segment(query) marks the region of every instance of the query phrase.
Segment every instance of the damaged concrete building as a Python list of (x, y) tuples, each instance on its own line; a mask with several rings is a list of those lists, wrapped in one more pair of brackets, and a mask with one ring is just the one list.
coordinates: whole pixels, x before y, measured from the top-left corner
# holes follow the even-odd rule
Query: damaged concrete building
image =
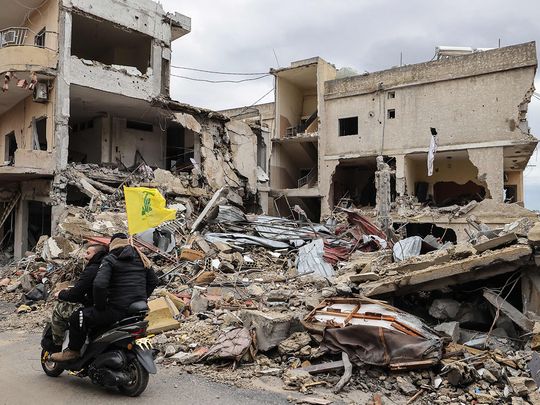
[[(2, 1), (5, 11), (0, 18), (0, 70), (3, 80), (3, 91), (0, 95), (0, 147), (4, 152), (0, 173), (0, 242), (3, 249), (14, 249), (14, 257), (20, 257), (37, 243), (40, 236), (52, 234), (66, 204), (85, 205), (95, 196), (96, 189), (91, 185), (67, 184), (57, 177), (73, 164), (94, 164), (129, 170), (138, 167), (142, 163), (153, 169), (163, 169), (175, 173), (199, 174), (192, 182), (194, 188), (203, 183), (212, 190), (228, 184), (236, 186), (247, 183), (251, 191), (255, 192), (255, 162), (250, 167), (251, 156), (255, 156), (255, 137), (247, 125), (241, 123), (227, 124), (228, 119), (220, 114), (172, 101), (169, 96), (171, 54), (171, 42), (191, 32), (191, 19), (178, 13), (166, 13), (160, 5), (150, 0), (104, 0), (89, 2), (74, 0), (32, 0), (23, 5)], [(186, 185), (162, 172), (158, 172), (161, 184), (170, 179), (169, 187), (182, 188)], [(248, 156), (239, 164), (236, 151)], [(247, 136), (247, 141), (234, 141), (239, 136)], [(245, 177), (233, 167), (237, 163)], [(204, 175), (206, 168), (212, 172), (211, 176)]]
[[(319, 57), (292, 63), (290, 67), (270, 71), (275, 77), (275, 103), (223, 111), (227, 115), (250, 123), (266, 136), (264, 156), (267, 161), (258, 164), (268, 173), (269, 182), (259, 188), (263, 210), (273, 214), (287, 214), (289, 206), (300, 205), (313, 221), (328, 216), (336, 206), (377, 207), (372, 213), (398, 225), (407, 223), (410, 233), (419, 234), (427, 226), (432, 231), (434, 225), (451, 229), (452, 239), (465, 235), (466, 219), (448, 215), (451, 207), (473, 207), (475, 201), (484, 206), (473, 212), (480, 221), (497, 226), (532, 214), (523, 208), (523, 172), (537, 144), (527, 124), (527, 108), (534, 90), (534, 79), (537, 63), (535, 42), (455, 56), (440, 56), (437, 60), (352, 76), (349, 69), (339, 70)], [(430, 146), (436, 143), (432, 174), (428, 171)], [(509, 213), (501, 214), (502, 203), (515, 203)], [(418, 208), (427, 205), (435, 209), (425, 212)]]

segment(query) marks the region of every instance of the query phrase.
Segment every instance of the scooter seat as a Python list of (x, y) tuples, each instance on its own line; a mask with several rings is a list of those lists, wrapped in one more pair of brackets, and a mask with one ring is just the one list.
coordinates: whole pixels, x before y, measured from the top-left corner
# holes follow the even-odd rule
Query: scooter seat
[(146, 312), (150, 309), (149, 308), (146, 301), (137, 301), (129, 305), (127, 312), (130, 315), (140, 314), (141, 313)]

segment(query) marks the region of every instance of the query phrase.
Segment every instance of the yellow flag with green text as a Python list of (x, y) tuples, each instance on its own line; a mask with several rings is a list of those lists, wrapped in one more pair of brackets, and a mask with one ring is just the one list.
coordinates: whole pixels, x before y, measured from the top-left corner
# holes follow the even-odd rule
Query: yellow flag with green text
[(166, 208), (166, 200), (157, 189), (153, 188), (137, 187), (124, 187), (124, 192), (128, 225), (128, 231), (130, 235), (142, 232), (148, 229), (156, 226), (168, 220), (174, 220), (176, 217), (176, 210)]

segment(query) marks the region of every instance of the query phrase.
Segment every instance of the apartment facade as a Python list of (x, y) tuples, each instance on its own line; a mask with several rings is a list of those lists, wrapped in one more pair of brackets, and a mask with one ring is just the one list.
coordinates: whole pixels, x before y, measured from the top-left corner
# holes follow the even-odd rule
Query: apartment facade
[[(497, 203), (523, 203), (523, 173), (536, 147), (537, 139), (530, 134), (526, 114), (534, 89), (534, 79), (537, 63), (535, 42), (461, 55), (359, 75), (345, 74), (321, 58), (293, 62), (290, 67), (271, 71), (275, 77), (275, 102), (256, 107), (224, 111), (225, 115), (234, 116), (242, 112), (236, 119), (260, 123), (269, 133), (267, 152), (269, 182), (260, 186), (264, 209), (272, 214), (288, 213), (289, 207), (299, 204), (314, 221), (329, 215), (336, 206), (375, 207), (377, 203), (376, 179), (379, 172), (377, 157), (382, 157), (390, 172), (392, 216), (395, 222), (407, 222), (401, 216), (400, 204), (412, 197), (422, 203), (437, 207), (463, 205), (469, 201), (491, 200)], [(419, 213), (414, 220), (448, 226), (448, 218), (434, 219)], [(433, 138), (438, 144), (433, 163), (432, 174), (428, 173), (428, 155)], [(465, 219), (452, 221), (452, 226), (462, 232), (466, 224)], [(504, 223), (509, 219), (492, 217), (487, 221), (493, 224)]]
[[(37, 242), (40, 235), (51, 235), (64, 204), (52, 204), (51, 191), (54, 175), (72, 162), (108, 164), (112, 163), (130, 167), (142, 159), (151, 166), (169, 168), (194, 157), (196, 137), (179, 123), (171, 123), (169, 115), (166, 119), (163, 112), (171, 109), (163, 102), (169, 98), (171, 43), (191, 31), (191, 18), (177, 13), (166, 13), (160, 5), (150, 0), (96, 0), (91, 2), (80, 0), (25, 0), (24, 5), (6, 0), (0, 2), (4, 11), (0, 17), (0, 71), (3, 81), (3, 90), (0, 94), (0, 149), (4, 155), (0, 163), (0, 243), (13, 246), (15, 257), (20, 257)], [(189, 151), (178, 160), (174, 151), (180, 149)]]

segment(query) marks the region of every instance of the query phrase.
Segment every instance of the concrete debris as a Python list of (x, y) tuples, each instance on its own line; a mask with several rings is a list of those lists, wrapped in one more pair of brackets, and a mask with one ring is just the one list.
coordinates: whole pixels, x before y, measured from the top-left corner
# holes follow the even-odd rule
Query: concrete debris
[(149, 322), (148, 329), (148, 333), (157, 333), (178, 328), (179, 323), (175, 318), (179, 313), (178, 309), (168, 297), (162, 297), (148, 302), (149, 310), (147, 321)]
[(447, 336), (450, 337), (452, 342), (456, 342), (459, 340), (460, 334), (459, 322), (447, 322), (438, 325), (434, 327), (434, 331), (435, 330), (442, 333)]
[(279, 353), (284, 354), (291, 354), (299, 352), (303, 348), (309, 345), (311, 338), (309, 334), (305, 332), (295, 332), (291, 336), (284, 340), (279, 343), (278, 348)]
[[(127, 230), (121, 184), (160, 187), (169, 206), (178, 209), (178, 217), (134, 238), (134, 243), (146, 253), (158, 272), (161, 285), (149, 302), (148, 329), (154, 346), (159, 352), (157, 361), (167, 367), (180, 364), (184, 369), (233, 383), (242, 378), (281, 378), (286, 389), (309, 393), (324, 385), (349, 394), (357, 391), (367, 395), (356, 402), (395, 403), (422, 401), (434, 403), (485, 403), (534, 401), (534, 370), (539, 371), (531, 351), (540, 348), (540, 281), (532, 256), (540, 256), (540, 224), (530, 214), (499, 227), (488, 227), (482, 209), (494, 212), (502, 206), (470, 200), (467, 205), (424, 209), (467, 223), (469, 236), (450, 243), (439, 234), (391, 231), (391, 217), (372, 218), (356, 209), (339, 207), (323, 224), (309, 221), (303, 209), (292, 209), (293, 216), (288, 218), (253, 213), (252, 182), (266, 181), (261, 168), (253, 179), (242, 179), (242, 171), (257, 167), (237, 166), (234, 155), (253, 149), (252, 141), (242, 144), (249, 135), (248, 127), (228, 124), (228, 140), (207, 131), (200, 118), (178, 112), (175, 119), (201, 135), (201, 155), (208, 157), (189, 172), (174, 173), (160, 169), (152, 170), (143, 163), (130, 171), (96, 165), (70, 165), (56, 177), (52, 198), (62, 201), (74, 186), (85, 203), (67, 208), (59, 217), (56, 235), (41, 237), (34, 250), (18, 261), (8, 261), (0, 270), (0, 297), (11, 304), (9, 316), (0, 315), (0, 327), (25, 327), (25, 319), (41, 316), (50, 307), (56, 288), (69, 285), (77, 276), (85, 243), (108, 244), (112, 233)], [(386, 188), (388, 167), (381, 165), (379, 187)], [(386, 198), (377, 209), (387, 216)], [(326, 396), (303, 402), (327, 403)], [(523, 213), (521, 208), (511, 206), (512, 214)], [(405, 211), (417, 210), (412, 203)]]

